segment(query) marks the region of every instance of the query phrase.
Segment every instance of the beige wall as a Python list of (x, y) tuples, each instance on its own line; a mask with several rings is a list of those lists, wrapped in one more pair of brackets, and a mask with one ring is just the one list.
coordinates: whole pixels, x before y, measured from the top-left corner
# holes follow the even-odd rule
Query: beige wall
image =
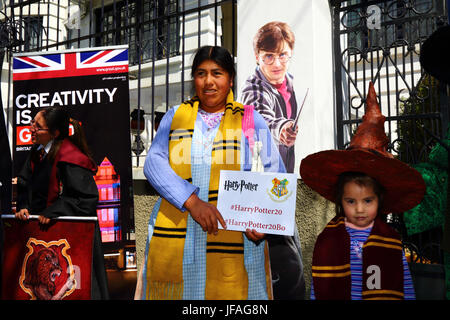
[(154, 205), (158, 198), (157, 196), (141, 195), (135, 195), (134, 200), (135, 230), (136, 244), (137, 264), (139, 268), (144, 260), (144, 256), (146, 243), (147, 231), (147, 226), (151, 211)]
[[(334, 205), (313, 191), (301, 181), (299, 181), (297, 192), (296, 219), (301, 240), (307, 296), (309, 299), (309, 292), (311, 280), (311, 263), (314, 244), (317, 236), (323, 229), (326, 224), (334, 215)], [(135, 213), (135, 223), (137, 259), (139, 267), (144, 260), (144, 256), (147, 233), (147, 225), (150, 214), (154, 204), (158, 196), (137, 195), (134, 197)]]
[(306, 285), (306, 296), (309, 300), (311, 277), (312, 256), (315, 242), (317, 237), (324, 228), (327, 223), (335, 216), (335, 208), (334, 204), (330, 202), (315, 192), (303, 183), (303, 181), (299, 181), (297, 188), (296, 219), (297, 224), (301, 241), (304, 269), (304, 273)]

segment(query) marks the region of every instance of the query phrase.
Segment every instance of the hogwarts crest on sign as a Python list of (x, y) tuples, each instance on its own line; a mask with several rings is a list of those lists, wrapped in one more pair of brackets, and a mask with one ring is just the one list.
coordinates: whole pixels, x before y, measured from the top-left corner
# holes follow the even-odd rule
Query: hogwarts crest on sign
[(293, 193), (288, 190), (287, 186), (290, 182), (286, 179), (282, 179), (282, 180), (275, 178), (272, 181), (273, 186), (272, 187), (268, 193), (268, 194), (273, 201), (278, 202), (283, 202), (287, 200), (290, 196)]
[(29, 294), (32, 300), (61, 300), (65, 297), (73, 293), (76, 287), (75, 273), (70, 256), (67, 252), (70, 246), (66, 239), (55, 241), (47, 242), (30, 237), (26, 245), (28, 251), (24, 258), (21, 275), (19, 279), (19, 284), (22, 290)]

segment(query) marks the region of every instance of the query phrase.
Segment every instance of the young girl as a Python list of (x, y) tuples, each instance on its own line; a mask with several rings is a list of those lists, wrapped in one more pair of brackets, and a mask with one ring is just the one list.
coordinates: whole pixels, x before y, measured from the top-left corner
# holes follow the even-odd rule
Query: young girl
[[(22, 220), (28, 220), (30, 215), (38, 215), (39, 222), (44, 225), (51, 224), (51, 220), (60, 216), (96, 216), (96, 209), (98, 201), (98, 191), (93, 176), (97, 170), (97, 165), (91, 157), (83, 131), (76, 120), (70, 119), (68, 112), (62, 107), (49, 107), (38, 112), (32, 121), (30, 130), (32, 135), (33, 146), (22, 168), (18, 174), (17, 181), (18, 192), (16, 218)], [(106, 271), (104, 266), (104, 262), (100, 231), (97, 223), (94, 235), (92, 282), (91, 296), (92, 300), (108, 300), (109, 296)], [(69, 137), (69, 123), (74, 127), (74, 134)]]
[[(345, 230), (348, 234), (342, 234), (332, 238), (341, 238), (349, 244), (350, 266), (345, 269), (350, 271), (351, 285), (350, 292), (352, 300), (359, 300), (363, 299), (363, 279), (368, 282), (367, 286), (376, 287), (379, 281), (376, 267), (365, 267), (363, 260), (363, 248), (374, 227), (375, 221), (381, 225), (382, 223), (381, 219), (377, 219), (378, 213), (383, 196), (383, 187), (374, 179), (363, 173), (357, 172), (345, 172), (339, 176), (336, 199), (340, 200), (336, 205), (336, 212), (339, 217), (336, 221), (335, 218), (327, 227)], [(395, 235), (394, 230), (389, 230), (393, 232), (390, 250), (396, 248), (397, 252), (395, 261), (391, 261), (399, 273), (400, 256), (403, 269), (403, 279), (400, 277), (394, 277), (393, 281), (399, 282), (398, 287), (402, 288), (400, 282), (403, 280), (403, 291), (403, 299), (410, 300), (415, 298), (414, 288), (406, 259), (403, 253), (399, 237)], [(315, 261), (320, 260), (318, 256), (324, 249), (327, 245), (322, 243), (327, 241), (322, 238), (330, 236), (328, 230), (321, 233), (321, 238), (317, 243), (315, 255)], [(313, 273), (314, 282), (325, 282), (325, 287), (327, 282), (322, 272), (323, 268), (313, 266)], [(314, 287), (311, 288), (311, 299), (316, 299)], [(400, 297), (401, 293), (397, 295), (392, 292), (390, 298), (394, 299)], [(364, 273), (367, 268), (374, 269), (373, 273), (368, 272)], [(324, 292), (320, 292), (317, 297), (321, 297)], [(364, 298), (369, 298), (368, 292), (364, 293), (368, 296)], [(386, 224), (382, 228), (389, 228)], [(326, 287), (322, 290), (330, 290)], [(376, 297), (374, 293), (371, 297)]]
[(415, 295), (410, 273), (402, 248), (401, 236), (382, 220), (383, 215), (389, 213), (401, 213), (417, 205), (422, 200), (425, 190), (425, 184), (419, 172), (393, 157), (386, 150), (388, 140), (384, 132), (384, 118), (376, 101), (375, 91), (371, 82), (368, 95), (366, 113), (347, 150), (328, 150), (310, 155), (302, 160), (300, 171), (303, 181), (315, 191), (336, 204), (336, 215), (327, 225), (317, 239), (313, 255), (311, 299), (414, 299)]

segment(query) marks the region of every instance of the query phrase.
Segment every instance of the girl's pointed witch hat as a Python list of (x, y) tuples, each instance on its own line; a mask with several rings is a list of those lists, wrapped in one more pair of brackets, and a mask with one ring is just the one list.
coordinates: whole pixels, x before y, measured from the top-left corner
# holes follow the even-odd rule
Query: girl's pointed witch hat
[(345, 150), (327, 150), (312, 154), (303, 159), (300, 166), (300, 174), (304, 182), (311, 188), (330, 201), (336, 202), (336, 187), (339, 175), (345, 172), (362, 172), (377, 180), (385, 189), (383, 202), (380, 212), (385, 213), (401, 213), (414, 207), (422, 201), (426, 189), (424, 181), (420, 173), (405, 163), (394, 158), (387, 150), (389, 140), (384, 131), (384, 124), (385, 118), (381, 113), (372, 81), (370, 82), (366, 110), (363, 120), (352, 139), (349, 147)]

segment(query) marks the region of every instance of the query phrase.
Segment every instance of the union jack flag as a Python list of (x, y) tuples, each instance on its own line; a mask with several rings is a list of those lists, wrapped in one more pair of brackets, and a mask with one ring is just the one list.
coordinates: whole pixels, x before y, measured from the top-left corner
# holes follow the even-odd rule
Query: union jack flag
[(128, 73), (128, 49), (124, 48), (119, 49), (89, 50), (76, 52), (48, 53), (40, 55), (18, 55), (13, 57), (13, 80), (24, 80), (82, 76), (115, 73)]

